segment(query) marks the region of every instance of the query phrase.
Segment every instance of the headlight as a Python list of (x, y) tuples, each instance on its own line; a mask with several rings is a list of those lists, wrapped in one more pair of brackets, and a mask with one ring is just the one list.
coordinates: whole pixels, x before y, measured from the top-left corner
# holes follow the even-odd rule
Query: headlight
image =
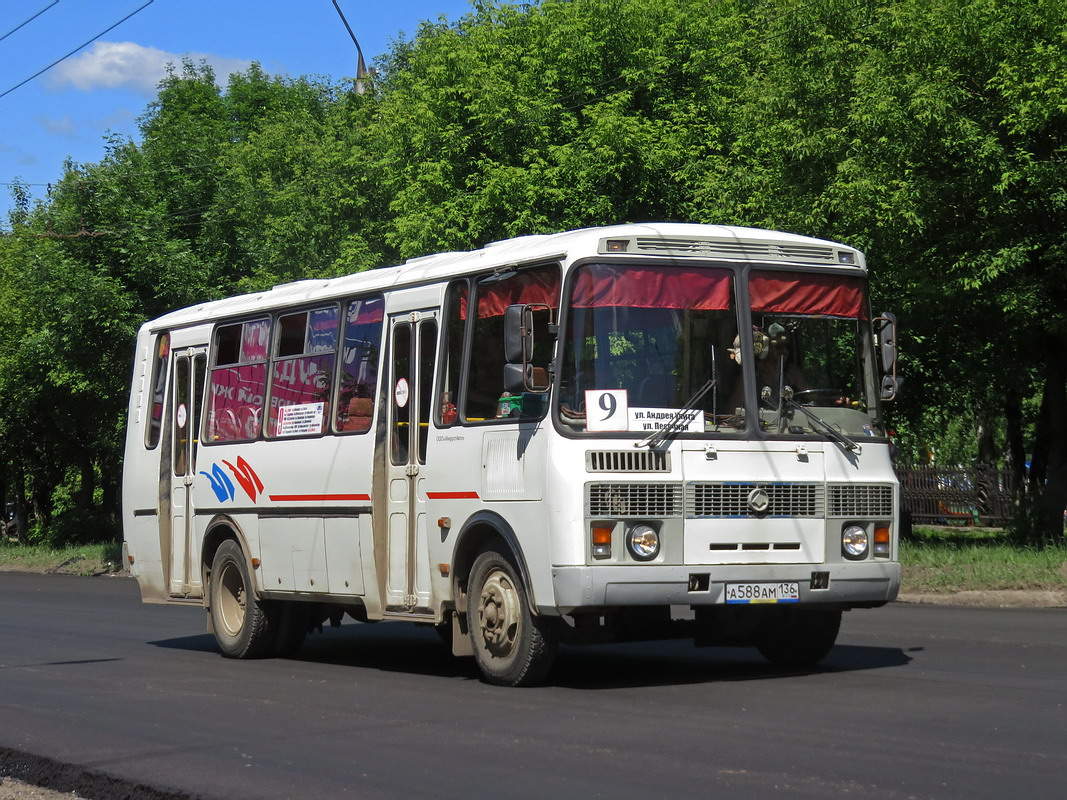
[(852, 560), (859, 560), (867, 557), (869, 545), (869, 538), (866, 530), (858, 525), (850, 525), (845, 527), (842, 533), (842, 552), (845, 558)]
[(639, 561), (648, 561), (653, 559), (658, 555), (660, 547), (660, 541), (658, 532), (648, 524), (640, 524), (632, 527), (627, 533), (627, 547), (633, 558)]

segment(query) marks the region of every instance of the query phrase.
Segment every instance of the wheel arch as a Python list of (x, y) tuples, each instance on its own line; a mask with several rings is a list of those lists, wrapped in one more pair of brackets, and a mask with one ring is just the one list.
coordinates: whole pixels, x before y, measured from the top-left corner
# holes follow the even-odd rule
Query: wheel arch
[(524, 554), (514, 530), (504, 518), (495, 512), (482, 510), (467, 519), (460, 530), (453, 553), (452, 573), (453, 581), (453, 599), (457, 611), (462, 613), (465, 609), (465, 603), (461, 602), (467, 591), (467, 587), (473, 565), (479, 554), (495, 541), (501, 545), (504, 555), (509, 555), (519, 574), (534, 612), (537, 608), (533, 585)]
[(259, 584), (257, 566), (251, 555), (247, 539), (240, 525), (229, 515), (219, 515), (212, 519), (206, 528), (201, 549), (201, 565), (205, 606), (210, 606), (210, 573), (215, 556), (222, 543), (227, 540), (233, 540), (238, 544), (245, 559), (248, 573), (252, 580), (256, 597), (261, 597), (261, 588)]

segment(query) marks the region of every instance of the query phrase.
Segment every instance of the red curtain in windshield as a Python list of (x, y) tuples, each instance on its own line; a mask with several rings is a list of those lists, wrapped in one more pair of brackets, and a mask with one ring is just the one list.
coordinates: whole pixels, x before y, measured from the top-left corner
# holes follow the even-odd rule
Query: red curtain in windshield
[(572, 307), (579, 308), (628, 307), (682, 310), (728, 310), (731, 306), (731, 273), (725, 270), (678, 267), (645, 267), (594, 265), (580, 270), (574, 284), (572, 296)]
[[(514, 304), (543, 304), (553, 308), (558, 308), (559, 300), (559, 268), (554, 266), (522, 271), (496, 283), (479, 286), (477, 292), (478, 319), (503, 315), (507, 307)], [(467, 301), (465, 295), (460, 298), (460, 318), (467, 319)]]
[(867, 315), (864, 299), (864, 283), (859, 277), (783, 272), (752, 272), (749, 285), (752, 311), (768, 313), (842, 317), (866, 319)]

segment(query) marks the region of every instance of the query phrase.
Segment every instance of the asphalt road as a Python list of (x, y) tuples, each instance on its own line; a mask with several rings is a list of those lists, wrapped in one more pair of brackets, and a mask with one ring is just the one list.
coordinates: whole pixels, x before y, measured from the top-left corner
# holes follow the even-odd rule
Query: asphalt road
[(218, 657), (199, 608), (142, 605), (132, 580), (2, 573), (0, 588), (0, 755), (32, 754), (115, 783), (115, 798), (129, 784), (157, 787), (160, 795), (213, 798), (510, 798), (853, 797), (874, 798), (1062, 798), (1067, 772), (1067, 610), (954, 608), (900, 605), (847, 613), (838, 645), (820, 670), (789, 674), (767, 666), (753, 649), (696, 649), (684, 642), (565, 649), (552, 684), (529, 690), (501, 689), (480, 683), (472, 662), (448, 656), (432, 631), (404, 624), (348, 625), (312, 637), (296, 659), (237, 662)]

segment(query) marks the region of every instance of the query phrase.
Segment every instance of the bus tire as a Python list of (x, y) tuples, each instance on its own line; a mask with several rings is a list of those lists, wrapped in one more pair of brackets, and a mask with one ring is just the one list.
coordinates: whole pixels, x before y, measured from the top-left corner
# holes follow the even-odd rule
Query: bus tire
[(239, 544), (233, 540), (226, 540), (219, 546), (212, 563), (210, 586), (210, 611), (213, 630), (222, 655), (229, 658), (257, 658), (269, 655), (275, 639), (266, 604), (256, 599), (246, 560)]
[(550, 671), (556, 654), (558, 639), (555, 619), (533, 614), (527, 593), (518, 571), (508, 557), (494, 549), (487, 549), (480, 554), (473, 564), (467, 593), (469, 634), (477, 664), (487, 682), (504, 686), (529, 686), (542, 682)]
[(808, 667), (821, 661), (834, 646), (839, 630), (842, 612), (838, 610), (810, 609), (787, 609), (785, 613), (772, 615), (763, 625), (757, 639), (757, 649), (768, 661), (777, 666), (791, 668)]

